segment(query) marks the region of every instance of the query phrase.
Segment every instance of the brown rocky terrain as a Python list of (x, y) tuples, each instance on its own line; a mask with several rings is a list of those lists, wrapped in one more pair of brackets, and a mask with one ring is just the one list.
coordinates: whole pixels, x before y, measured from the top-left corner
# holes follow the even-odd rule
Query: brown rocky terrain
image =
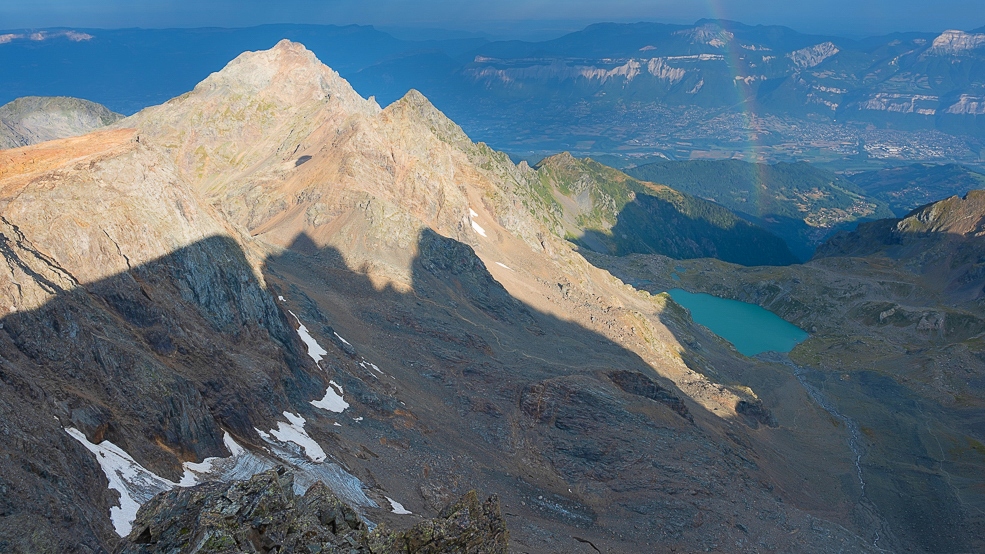
[(536, 171), (470, 139), (415, 91), (384, 109), (356, 93), (302, 46), (284, 41), (271, 50), (244, 54), (184, 95), (122, 121), (115, 130), (9, 151), (0, 180), (0, 318), (0, 461), (0, 550), (101, 552), (115, 548), (130, 523), (124, 507), (148, 501), (155, 492), (194, 483), (194, 474), (249, 476), (280, 463), (292, 467), (297, 495), (321, 480), (366, 520), (402, 530), (413, 526), (472, 489), (498, 494), (514, 552), (664, 551), (793, 552), (870, 551), (905, 540), (887, 537), (880, 521), (861, 506), (848, 431), (815, 403), (783, 363), (743, 358), (665, 297), (635, 290), (585, 260), (555, 229), (534, 186)]

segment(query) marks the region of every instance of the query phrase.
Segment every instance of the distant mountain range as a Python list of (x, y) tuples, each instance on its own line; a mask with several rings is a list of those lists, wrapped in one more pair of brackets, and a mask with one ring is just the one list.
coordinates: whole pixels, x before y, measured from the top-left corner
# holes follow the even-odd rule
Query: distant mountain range
[(985, 136), (985, 28), (940, 33), (900, 33), (860, 40), (798, 33), (790, 28), (704, 19), (691, 26), (653, 23), (597, 24), (553, 40), (489, 42), (480, 38), (425, 41), (405, 41), (366, 26), (271, 25), (245, 29), (87, 30), (12, 31), (0, 33), (0, 103), (31, 94), (76, 96), (96, 101), (124, 114), (185, 92), (240, 51), (267, 48), (281, 38), (300, 39), (363, 94), (387, 105), (413, 88), (421, 91), (477, 138), (513, 152), (658, 153), (672, 158), (691, 155), (779, 160), (845, 158), (978, 161)]

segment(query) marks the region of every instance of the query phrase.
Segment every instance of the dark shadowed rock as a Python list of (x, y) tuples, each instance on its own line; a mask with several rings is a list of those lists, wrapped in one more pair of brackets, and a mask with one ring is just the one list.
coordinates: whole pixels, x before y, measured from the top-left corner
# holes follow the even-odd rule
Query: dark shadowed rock
[(742, 415), (746, 424), (753, 428), (757, 428), (760, 423), (769, 427), (777, 427), (778, 425), (775, 418), (770, 410), (764, 406), (762, 400), (757, 399), (752, 401), (741, 400), (736, 404), (735, 409), (738, 414)]
[(664, 404), (681, 416), (693, 422), (693, 418), (684, 402), (670, 391), (662, 387), (642, 373), (630, 371), (614, 371), (608, 374), (610, 380), (625, 392), (647, 398)]

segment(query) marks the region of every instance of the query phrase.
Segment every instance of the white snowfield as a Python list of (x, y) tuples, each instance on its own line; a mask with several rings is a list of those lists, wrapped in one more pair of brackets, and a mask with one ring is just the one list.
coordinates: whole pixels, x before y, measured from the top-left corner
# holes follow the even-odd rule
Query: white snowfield
[(361, 367), (366, 368), (368, 367), (371, 368), (382, 375), (386, 375), (380, 368), (371, 362), (366, 361), (368, 360), (363, 359), (359, 364)]
[(469, 208), (469, 219), (472, 229), (477, 233), (483, 237), (487, 236), (486, 232), (473, 218), (478, 217), (478, 213), (474, 211), (470, 206)]
[(300, 321), (300, 320), (296, 314), (289, 310), (289, 313), (297, 320), (299, 327), (297, 331), (298, 334), (307, 347), (308, 354), (316, 363), (322, 360), (325, 355), (327, 355), (327, 351), (312, 337), (305, 326)]
[(386, 499), (391, 503), (392, 513), (401, 515), (405, 515), (412, 514), (412, 512), (406, 509), (398, 502), (391, 498), (387, 496)]
[[(106, 440), (98, 444), (91, 443), (80, 430), (71, 427), (64, 430), (77, 440), (88, 450), (94, 454), (109, 483), (109, 487), (120, 494), (119, 505), (110, 508), (110, 516), (115, 530), (121, 537), (129, 534), (138, 509), (145, 502), (158, 493), (178, 487), (191, 487), (204, 480), (203, 476), (213, 477), (219, 466), (228, 465), (231, 470), (236, 464), (227, 464), (230, 460), (243, 456), (247, 452), (231, 438), (227, 431), (224, 435), (223, 442), (232, 455), (228, 458), (210, 457), (198, 463), (187, 462), (183, 464), (184, 472), (180, 481), (176, 483), (157, 475), (139, 464), (126, 452), (110, 441)], [(257, 473), (267, 468), (263, 467)]]
[[(342, 387), (333, 381), (330, 381), (330, 385), (327, 389), (324, 397), (320, 400), (316, 400), (309, 402), (314, 406), (325, 410), (337, 413), (341, 413), (350, 405), (343, 399), (343, 391)], [(336, 387), (338, 390), (336, 393)]]
[(304, 418), (286, 411), (282, 413), (289, 423), (277, 422), (278, 428), (270, 430), (269, 434), (256, 428), (257, 433), (265, 440), (270, 442), (271, 436), (284, 443), (293, 443), (303, 449), (306, 456), (315, 462), (323, 462), (327, 456), (323, 450), (307, 433), (303, 428), (306, 422)]

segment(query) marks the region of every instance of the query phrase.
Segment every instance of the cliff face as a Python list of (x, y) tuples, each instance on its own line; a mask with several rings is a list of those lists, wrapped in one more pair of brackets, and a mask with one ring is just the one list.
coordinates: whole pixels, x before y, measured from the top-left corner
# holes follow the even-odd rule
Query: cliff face
[(15, 148), (55, 139), (81, 135), (115, 122), (123, 117), (96, 103), (80, 99), (64, 97), (38, 97), (33, 96), (19, 98), (0, 107), (0, 149)]
[[(604, 550), (716, 548), (721, 545), (814, 552), (870, 549), (849, 516), (857, 488), (841, 476), (852, 468), (842, 429), (816, 434), (828, 418), (803, 392), (785, 393), (775, 426), (751, 426), (736, 407), (762, 404), (757, 395), (791, 388), (794, 378), (780, 366), (743, 358), (700, 328), (665, 297), (640, 293), (586, 262), (561, 236), (538, 186), (538, 172), (470, 139), (415, 91), (384, 109), (360, 97), (300, 45), (284, 42), (269, 51), (244, 54), (190, 92), (98, 133), (0, 152), (0, 325), (2, 457), (0, 550), (109, 550), (134, 523), (135, 507), (161, 490), (252, 476), (281, 463), (291, 468), (298, 496), (320, 481), (367, 520), (405, 528), (474, 488), (499, 493), (515, 547), (531, 551), (574, 551), (589, 542)], [(203, 514), (224, 485), (167, 494)], [(163, 537), (143, 511), (134, 533)]]

